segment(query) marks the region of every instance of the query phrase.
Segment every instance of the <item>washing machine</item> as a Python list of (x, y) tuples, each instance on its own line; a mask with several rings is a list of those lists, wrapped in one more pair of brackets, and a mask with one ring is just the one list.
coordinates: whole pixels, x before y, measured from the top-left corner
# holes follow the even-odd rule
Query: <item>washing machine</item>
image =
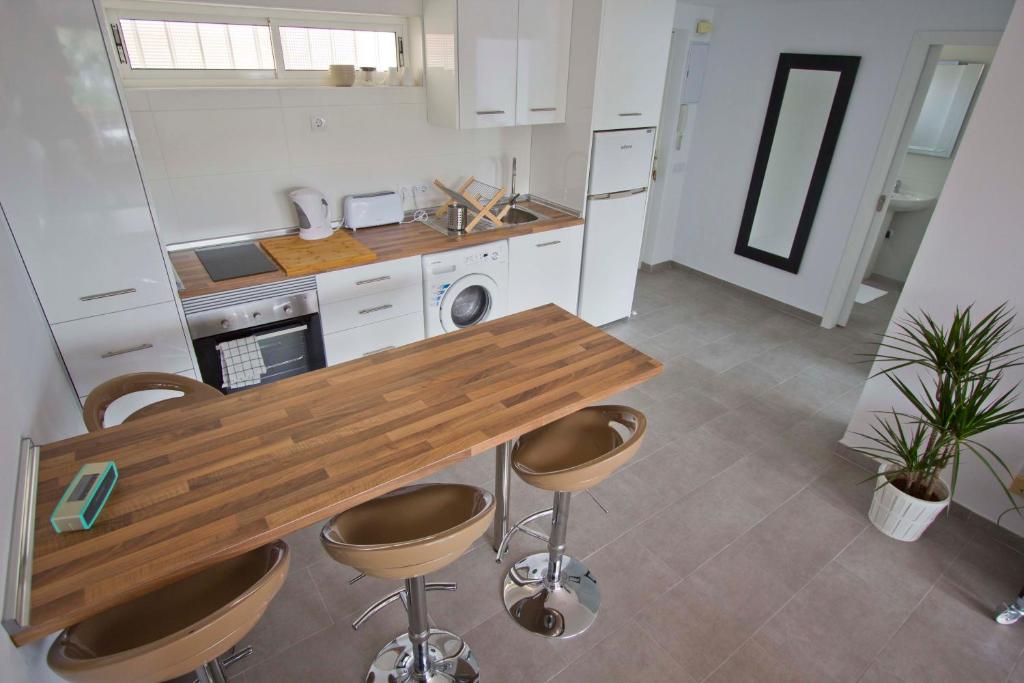
[(424, 308), (426, 319), (425, 330), (428, 337), (450, 332), (504, 316), (508, 305), (508, 244), (506, 239), (477, 246), (422, 256), (424, 286)]

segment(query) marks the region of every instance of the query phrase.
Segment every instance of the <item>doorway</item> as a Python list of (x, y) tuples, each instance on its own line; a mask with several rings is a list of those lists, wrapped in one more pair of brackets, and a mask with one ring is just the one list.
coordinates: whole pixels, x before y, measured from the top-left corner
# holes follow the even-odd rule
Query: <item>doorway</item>
[(822, 326), (846, 325), (852, 315), (861, 318), (885, 317), (887, 322), (920, 245), (976, 101), (1001, 34), (997, 32), (932, 32), (916, 34), (901, 78), (860, 211), (857, 216), (822, 319)]

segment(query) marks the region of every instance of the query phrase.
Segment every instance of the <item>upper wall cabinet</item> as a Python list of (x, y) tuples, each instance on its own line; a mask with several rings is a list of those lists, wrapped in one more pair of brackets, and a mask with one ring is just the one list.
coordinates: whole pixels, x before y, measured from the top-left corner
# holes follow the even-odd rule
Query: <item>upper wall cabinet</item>
[(599, 130), (658, 126), (675, 10), (675, 0), (604, 0), (600, 34), (594, 102), (593, 128)]
[(424, 0), (424, 20), (428, 122), (437, 125), (465, 129), (561, 122), (565, 120), (565, 107), (572, 0)]

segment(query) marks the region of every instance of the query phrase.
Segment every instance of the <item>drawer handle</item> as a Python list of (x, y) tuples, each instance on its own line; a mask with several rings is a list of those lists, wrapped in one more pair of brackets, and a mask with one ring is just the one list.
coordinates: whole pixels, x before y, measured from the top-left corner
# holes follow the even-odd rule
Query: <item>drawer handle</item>
[(621, 117), (624, 117), (641, 116), (643, 112), (627, 112), (625, 113), (621, 113), (617, 114)]
[(496, 115), (503, 114), (506, 112), (503, 110), (484, 110), (475, 112), (478, 115)]
[(138, 290), (134, 288), (125, 288), (127, 289), (116, 290), (105, 292), (79, 297), (79, 300), (84, 302), (110, 297), (134, 293)]
[(153, 344), (149, 343), (144, 343), (142, 344), (124, 349), (106, 352), (101, 355), (101, 358), (106, 359), (118, 356), (140, 351), (153, 348)]
[(538, 108), (531, 108), (530, 111), (533, 112), (548, 112), (557, 111), (557, 107), (540, 107)]
[(561, 240), (552, 240), (554, 241), (550, 241), (537, 244), (536, 247), (541, 248), (539, 247), (544, 247), (556, 245), (561, 243)]
[(393, 308), (393, 304), (385, 304), (382, 305), (360, 310), (357, 312), (361, 315), (373, 313)]
[(383, 347), (370, 351), (363, 353), (362, 356), (364, 357), (372, 355), (379, 353), (396, 348), (394, 345), (390, 345)]
[(369, 279), (357, 281), (355, 284), (358, 286), (362, 285), (369, 284), (386, 281), (391, 279), (391, 275), (385, 275)]

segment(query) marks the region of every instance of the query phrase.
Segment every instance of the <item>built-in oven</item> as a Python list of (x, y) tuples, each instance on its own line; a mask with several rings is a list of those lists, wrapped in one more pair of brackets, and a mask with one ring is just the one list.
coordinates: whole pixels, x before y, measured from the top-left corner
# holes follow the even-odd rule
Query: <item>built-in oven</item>
[(230, 393), (273, 382), (325, 367), (325, 353), (314, 277), (308, 277), (222, 293), (183, 299), (183, 305), (203, 381), (225, 392)]

